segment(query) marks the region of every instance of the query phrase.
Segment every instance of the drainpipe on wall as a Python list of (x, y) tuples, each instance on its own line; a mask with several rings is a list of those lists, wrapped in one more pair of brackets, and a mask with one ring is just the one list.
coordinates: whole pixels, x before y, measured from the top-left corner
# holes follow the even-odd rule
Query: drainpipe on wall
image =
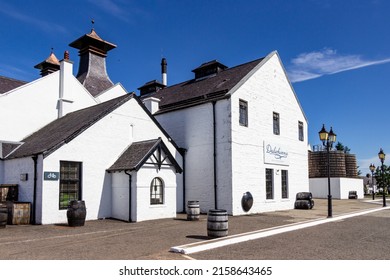
[(185, 160), (186, 152), (187, 150), (183, 148), (180, 148), (179, 151), (182, 156), (183, 160), (183, 167), (182, 165), (183, 172), (182, 176), (183, 186), (183, 213), (187, 212), (186, 211), (186, 185), (185, 174), (186, 176), (185, 169)]
[(33, 191), (33, 199), (32, 216), (32, 224), (36, 225), (36, 209), (37, 191), (37, 164), (38, 156), (36, 155), (35, 154), (32, 158), (34, 162), (34, 166)]
[(217, 198), (217, 156), (216, 151), (217, 145), (216, 140), (217, 142), (216, 131), (216, 113), (215, 109), (216, 101), (214, 101), (212, 102), (213, 112), (213, 146), (214, 144), (213, 151), (213, 159), (214, 179), (214, 199), (215, 209), (218, 209)]
[(129, 177), (129, 217), (128, 222), (132, 222), (132, 213), (131, 209), (132, 205), (132, 176), (130, 172), (129, 174), (126, 170), (124, 171)]

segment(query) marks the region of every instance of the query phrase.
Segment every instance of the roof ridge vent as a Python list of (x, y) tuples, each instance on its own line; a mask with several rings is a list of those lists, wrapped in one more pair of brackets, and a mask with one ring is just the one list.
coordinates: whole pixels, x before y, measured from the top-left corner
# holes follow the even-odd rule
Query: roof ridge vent
[(140, 90), (140, 95), (143, 96), (153, 93), (157, 92), (167, 86), (157, 80), (153, 80), (146, 83), (142, 86), (137, 89)]
[(212, 76), (214, 76), (220, 72), (228, 68), (227, 66), (221, 63), (216, 60), (213, 60), (202, 64), (198, 67), (191, 71), (195, 73), (195, 79), (198, 80), (206, 78)]
[(60, 63), (56, 56), (55, 55), (52, 49), (50, 54), (47, 59), (38, 64), (34, 66), (34, 68), (39, 69), (41, 73), (42, 78), (43, 77), (59, 70), (60, 68)]

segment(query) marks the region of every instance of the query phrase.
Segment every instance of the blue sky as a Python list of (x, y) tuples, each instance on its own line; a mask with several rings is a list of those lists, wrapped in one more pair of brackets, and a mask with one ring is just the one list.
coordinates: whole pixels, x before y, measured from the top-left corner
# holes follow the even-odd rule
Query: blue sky
[(121, 82), (128, 91), (135, 91), (146, 82), (155, 79), (160, 80), (160, 64), (162, 56), (168, 60), (168, 84), (173, 84), (193, 78), (192, 70), (204, 62), (215, 59), (230, 67), (265, 56), (273, 50), (277, 50), (289, 75), (309, 122), (309, 141), (311, 145), (319, 144), (318, 133), (324, 123), (328, 129), (332, 126), (340, 141), (351, 149), (351, 153), (356, 153), (361, 172), (366, 175), (370, 162), (379, 165), (377, 154), (381, 147), (390, 154), (390, 132), (387, 112), (390, 102), (390, 1), (382, 0), (294, 0), (244, 0), (240, 1), (228, 0), (200, 1), (177, 0), (133, 1), (129, 0), (39, 1), (14, 0), (8, 1), (0, 0), (0, 41), (1, 45), (0, 66), (0, 75), (30, 81), (39, 77), (39, 71), (32, 67), (47, 58), (52, 48), (60, 60), (67, 49), (74, 64), (74, 72), (78, 67), (78, 52), (67, 45), (92, 29), (91, 18), (95, 21), (94, 28), (102, 38), (119, 46), (110, 52), (107, 59), (107, 69), (112, 82)]

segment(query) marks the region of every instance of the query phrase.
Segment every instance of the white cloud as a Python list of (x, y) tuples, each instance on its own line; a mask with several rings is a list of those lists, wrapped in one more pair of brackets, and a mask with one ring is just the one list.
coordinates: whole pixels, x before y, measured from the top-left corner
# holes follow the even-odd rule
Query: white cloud
[(142, 9), (141, 9), (134, 3), (130, 1), (124, 0), (98, 0), (100, 1), (93, 0), (89, 0), (90, 3), (96, 6), (103, 11), (115, 17), (120, 20), (127, 22), (134, 22), (133, 16), (139, 16), (148, 17), (149, 13)]
[(16, 9), (13, 7), (2, 2), (1, 5), (0, 13), (2, 13), (10, 17), (25, 23), (33, 25), (43, 31), (48, 33), (53, 32), (58, 32), (65, 33), (68, 31), (64, 27), (54, 23), (42, 20), (37, 19), (26, 14), (21, 13), (18, 9)]
[(359, 55), (341, 55), (337, 53), (337, 51), (326, 47), (324, 50), (307, 53), (303, 53), (292, 59), (290, 67), (288, 67), (288, 71), (291, 82), (298, 82), (312, 79), (320, 77), (324, 75), (330, 75), (342, 72), (356, 69), (390, 62), (390, 58), (379, 60), (368, 60), (364, 59)]

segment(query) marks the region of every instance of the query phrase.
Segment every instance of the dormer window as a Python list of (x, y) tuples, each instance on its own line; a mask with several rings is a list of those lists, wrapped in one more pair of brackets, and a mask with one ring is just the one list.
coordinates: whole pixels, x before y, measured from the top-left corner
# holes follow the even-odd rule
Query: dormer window
[(152, 81), (146, 83), (142, 86), (137, 89), (140, 90), (140, 95), (142, 96), (153, 93), (157, 92), (162, 89), (166, 87), (167, 86), (161, 83), (156, 80), (152, 80)]
[(220, 72), (228, 68), (228, 67), (222, 64), (216, 60), (214, 60), (209, 62), (203, 63), (201, 66), (191, 71), (195, 73), (195, 79), (197, 80), (209, 77), (215, 75)]

